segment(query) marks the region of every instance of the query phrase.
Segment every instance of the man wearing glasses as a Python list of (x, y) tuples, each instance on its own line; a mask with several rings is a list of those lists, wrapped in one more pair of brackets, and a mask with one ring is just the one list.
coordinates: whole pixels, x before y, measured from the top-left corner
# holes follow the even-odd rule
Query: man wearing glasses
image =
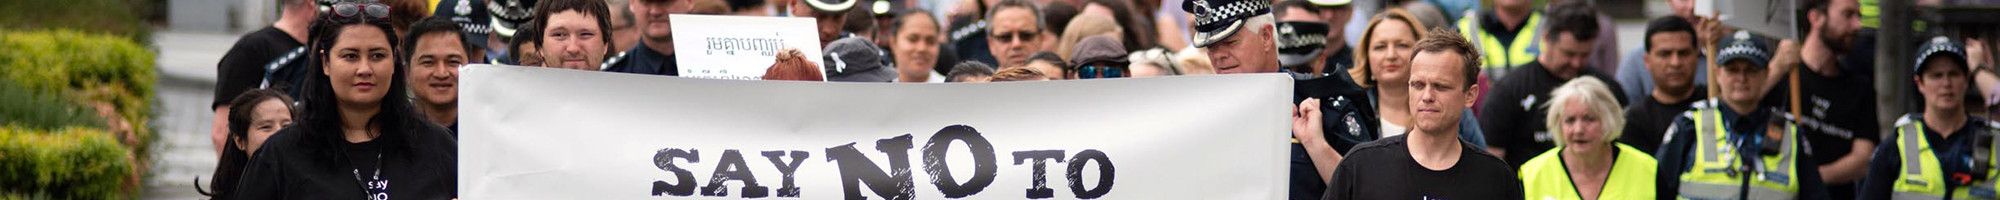
[[(1041, 35), (1046, 26), (1037, 7), (1032, 2), (1025, 0), (1002, 0), (986, 15), (992, 24), (988, 27), (987, 49), (998, 62), (999, 69), (1025, 66), (1031, 55), (1043, 49), (1041, 40), (1046, 38)], [(1062, 73), (1060, 72), (1042, 72), (1046, 73)]]

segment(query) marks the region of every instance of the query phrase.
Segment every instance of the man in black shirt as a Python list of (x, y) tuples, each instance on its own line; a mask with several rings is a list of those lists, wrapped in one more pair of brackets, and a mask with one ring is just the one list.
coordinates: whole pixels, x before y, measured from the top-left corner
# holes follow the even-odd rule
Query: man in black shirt
[(1450, 31), (1434, 31), (1418, 43), (1418, 52), (1413, 59), (1409, 88), (1411, 93), (1410, 104), (1414, 125), (1410, 133), (1365, 143), (1350, 150), (1348, 158), (1340, 163), (1331, 180), (1324, 199), (1335, 200), (1358, 199), (1524, 199), (1522, 187), (1512, 168), (1499, 158), (1486, 154), (1457, 138), (1460, 111), (1471, 104), (1478, 72), (1477, 61), (1479, 56), (1470, 43)]
[[(272, 25), (242, 36), (217, 64), (217, 82), (211, 107), (214, 112), (213, 128), (210, 137), (219, 155), (227, 134), (228, 102), (247, 90), (267, 87), (285, 90), (289, 94), (295, 94), (290, 87), (297, 80), (301, 79), (306, 58), (303, 43), (307, 38), (309, 25), (317, 16), (317, 5), (311, 0), (281, 0), (280, 4), (283, 9), (279, 20)], [(298, 95), (291, 95), (296, 99)]]
[(1633, 97), (1636, 101), (1626, 107), (1627, 124), (1619, 141), (1639, 149), (1648, 151), (1657, 149), (1664, 138), (1662, 136), (1675, 117), (1688, 110), (1692, 102), (1707, 98), (1705, 87), (1696, 83), (1695, 77), (1699, 55), (1696, 39), (1697, 35), (1692, 25), (1682, 18), (1670, 16), (1655, 19), (1649, 23), (1646, 33), (1643, 59), (1649, 75), (1656, 82), (1648, 96)]
[[(1596, 77), (1601, 80), (1615, 80), (1609, 75), (1587, 66), (1600, 28), (1596, 22), (1596, 10), (1580, 3), (1567, 3), (1553, 6), (1545, 23), (1549, 26), (1543, 33), (1545, 51), (1539, 54), (1537, 60), (1511, 70), (1507, 75), (1495, 81), (1481, 104), (1479, 121), (1488, 141), (1487, 151), (1504, 158), (1512, 166), (1517, 167), (1539, 153), (1555, 147), (1554, 138), (1543, 126), (1547, 108), (1546, 103), (1552, 89), (1574, 78), (1586, 76)], [(1620, 105), (1629, 105), (1627, 98), (1621, 93), (1613, 93)], [(1611, 88), (1623, 88), (1616, 81), (1606, 81)]]
[[(1876, 93), (1873, 89), (1873, 78), (1858, 70), (1843, 70), (1840, 58), (1854, 51), (1853, 39), (1859, 24), (1856, 0), (1821, 0), (1811, 2), (1807, 17), (1812, 26), (1802, 43), (1799, 55), (1801, 63), (1797, 70), (1799, 96), (1787, 103), (1799, 108), (1799, 126), (1810, 147), (1807, 157), (1817, 165), (1834, 198), (1851, 199), (1854, 192), (1853, 182), (1864, 176), (1866, 166), (1879, 134), (1879, 122), (1875, 119), (1877, 112)], [(1772, 92), (1789, 92), (1785, 88)]]
[(629, 2), (629, 10), (633, 15), (634, 24), (638, 26), (642, 35), (639, 43), (622, 54), (620, 58), (608, 63), (604, 71), (643, 74), (678, 76), (678, 69), (674, 49), (673, 36), (668, 15), (679, 13), (686, 13), (692, 3), (686, 0), (633, 0)]

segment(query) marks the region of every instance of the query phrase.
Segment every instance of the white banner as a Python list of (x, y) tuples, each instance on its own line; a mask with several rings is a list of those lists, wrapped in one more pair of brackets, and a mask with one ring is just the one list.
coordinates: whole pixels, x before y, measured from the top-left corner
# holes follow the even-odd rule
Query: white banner
[(714, 80), (523, 67), (478, 65), (462, 69), (461, 130), (459, 149), (459, 189), (464, 199), (727, 199), (752, 198), (805, 199), (941, 199), (1279, 199), (1286, 195), (1291, 79), (1279, 74), (968, 84), (905, 84)]
[(809, 17), (766, 17), (674, 14), (669, 16), (674, 37), (673, 41), (679, 75), (683, 77), (744, 80), (759, 80), (775, 60), (775, 55), (786, 48), (796, 48), (810, 63), (821, 64), (822, 49), (814, 19)]

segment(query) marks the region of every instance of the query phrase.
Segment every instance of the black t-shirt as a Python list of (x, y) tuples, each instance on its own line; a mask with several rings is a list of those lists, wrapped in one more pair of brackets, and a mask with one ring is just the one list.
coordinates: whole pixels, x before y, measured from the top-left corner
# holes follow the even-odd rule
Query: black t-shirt
[[(302, 42), (294, 39), (285, 32), (274, 27), (266, 27), (242, 36), (217, 64), (217, 82), (211, 108), (224, 105), (245, 91), (258, 88), (263, 82), (268, 65), (297, 49), (304, 46)], [(301, 55), (288, 62), (286, 68), (291, 68), (295, 71), (303, 71), (306, 57)], [(276, 88), (288, 88), (291, 82), (274, 82)]]
[(1658, 149), (1664, 139), (1664, 134), (1671, 125), (1675, 119), (1690, 109), (1693, 103), (1708, 98), (1705, 86), (1701, 85), (1694, 85), (1690, 96), (1680, 102), (1672, 104), (1662, 104), (1650, 96), (1634, 97), (1635, 103), (1626, 107), (1626, 126), (1619, 141), (1641, 150), (1650, 151)]
[[(1880, 126), (1875, 119), (1878, 110), (1873, 86), (1872, 77), (1863, 77), (1844, 71), (1840, 77), (1826, 77), (1810, 71), (1801, 71), (1799, 78), (1803, 120), (1799, 121), (1800, 131), (1812, 145), (1808, 156), (1817, 163), (1830, 163), (1845, 155), (1853, 148), (1852, 140), (1878, 141)], [(1772, 93), (1783, 94), (1788, 91), (1781, 89)], [(1800, 65), (1800, 70), (1806, 70), (1805, 65)]]
[[(312, 121), (303, 121), (271, 136), (246, 164), (232, 199), (367, 199), (384, 194), (393, 199), (450, 199), (457, 196), (457, 143), (445, 128), (427, 124), (406, 126), (384, 125), (378, 138), (364, 143), (350, 143), (342, 139), (338, 128), (322, 127), (315, 129)], [(370, 182), (379, 187), (370, 188)]]
[(358, 143), (343, 143), (343, 153), (349, 162), (349, 167), (353, 169), (354, 176), (357, 182), (362, 183), (361, 187), (366, 194), (371, 199), (387, 199), (389, 192), (387, 186), (390, 181), (381, 175), (381, 157), (383, 153), (376, 141), (369, 141)]
[[(1878, 111), (1872, 77), (1864, 77), (1853, 70), (1844, 70), (1839, 77), (1826, 77), (1811, 71), (1802, 64), (1796, 69), (1808, 71), (1800, 71), (1800, 102), (1803, 119), (1799, 120), (1799, 131), (1808, 143), (1806, 157), (1819, 165), (1830, 164), (1845, 156), (1855, 147), (1852, 142), (1856, 140), (1879, 141), (1879, 123), (1875, 120)], [(1852, 199), (1854, 184), (1850, 183), (1827, 183), (1831, 195), (1838, 199)], [(1789, 91), (1778, 90), (1773, 93), (1784, 93)]]
[[(1552, 100), (1551, 91), (1570, 80), (1560, 78), (1546, 69), (1538, 62), (1530, 62), (1509, 71), (1508, 75), (1496, 81), (1482, 100), (1478, 118), (1489, 147), (1505, 149), (1505, 160), (1512, 166), (1519, 166), (1538, 154), (1554, 147), (1554, 137), (1547, 132), (1544, 123), (1547, 112), (1547, 102)], [(1594, 77), (1606, 83), (1609, 88), (1623, 88), (1614, 79), (1592, 67), (1585, 67), (1579, 70), (1578, 77)], [(1630, 104), (1622, 92), (1611, 92), (1621, 106)]]
[(1333, 200), (1358, 199), (1364, 200), (1383, 199), (1436, 199), (1449, 200), (1472, 199), (1524, 199), (1521, 184), (1512, 168), (1497, 158), (1475, 148), (1470, 144), (1462, 144), (1460, 157), (1455, 165), (1443, 171), (1435, 171), (1425, 168), (1415, 161), (1408, 150), (1406, 134), (1382, 139), (1356, 146), (1336, 170), (1324, 199)]

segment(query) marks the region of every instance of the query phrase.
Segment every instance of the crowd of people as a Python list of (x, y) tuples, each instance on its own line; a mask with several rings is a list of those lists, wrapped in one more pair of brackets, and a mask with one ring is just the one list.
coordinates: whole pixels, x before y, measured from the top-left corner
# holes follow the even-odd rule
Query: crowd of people
[[(216, 199), (298, 199), (303, 198), (448, 199), (457, 196), (458, 70), (467, 64), (500, 64), (679, 77), (670, 14), (813, 17), (824, 58), (809, 58), (794, 48), (777, 54), (761, 79), (793, 81), (956, 83), (1132, 78), (1218, 74), (1281, 73), (1295, 78), (1288, 183), (1289, 199), (1994, 199), (2000, 177), (1994, 144), (2000, 141), (2000, 83), (1989, 39), (1957, 29), (1928, 29), (1921, 44), (1877, 47), (1858, 0), (1802, 0), (1798, 38), (1781, 39), (1740, 30), (1694, 11), (1694, 0), (1666, 0), (1674, 14), (1646, 20), (1640, 47), (1622, 49), (1607, 11), (1589, 1), (1471, 0), (497, 0), (279, 0), (282, 15), (274, 24), (244, 35), (218, 63), (213, 142), (221, 160), (209, 184), (196, 188)], [(1897, 93), (1875, 89), (1874, 73), (1908, 74), (1919, 108), (1893, 123), (1877, 121), (1877, 96)], [(1876, 71), (1873, 52), (1880, 48), (1911, 48), (1916, 62), (1895, 66), (1909, 71)]]

